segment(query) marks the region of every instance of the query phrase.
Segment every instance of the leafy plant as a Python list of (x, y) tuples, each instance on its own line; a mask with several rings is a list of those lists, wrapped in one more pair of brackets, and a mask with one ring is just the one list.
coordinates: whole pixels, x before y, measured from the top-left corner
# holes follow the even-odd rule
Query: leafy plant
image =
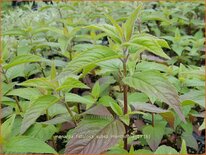
[[(27, 6), (3, 13), (2, 50), (1, 68), (2, 78), (2, 120), (0, 141), (3, 145), (3, 153), (50, 153), (55, 154), (59, 153), (74, 154), (98, 154), (102, 153), (117, 154), (187, 154), (194, 150), (199, 153), (204, 145), (204, 140), (201, 135), (204, 130), (205, 95), (204, 88), (205, 77), (202, 53), (201, 51), (204, 43), (203, 34), (201, 23), (197, 28), (197, 21), (203, 21), (202, 10), (202, 2), (192, 5), (192, 9), (188, 9), (190, 3), (184, 6), (169, 2), (152, 2), (148, 3), (128, 2), (57, 2), (52, 6), (42, 5), (38, 11), (31, 11)], [(194, 19), (190, 19), (191, 14)]]

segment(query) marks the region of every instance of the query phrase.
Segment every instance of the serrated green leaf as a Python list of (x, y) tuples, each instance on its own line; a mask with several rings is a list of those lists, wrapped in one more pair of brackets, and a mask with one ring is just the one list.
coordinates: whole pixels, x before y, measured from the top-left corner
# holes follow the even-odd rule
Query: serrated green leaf
[(163, 72), (167, 72), (169, 69), (169, 67), (163, 64), (158, 63), (154, 62), (150, 62), (144, 61), (142, 60), (141, 62), (136, 65), (137, 70), (145, 71), (148, 70), (158, 70)]
[(128, 114), (126, 115), (122, 115), (124, 116), (120, 115), (120, 117), (119, 117), (122, 122), (124, 122), (128, 127), (130, 123), (130, 118)]
[(24, 31), (20, 29), (12, 29), (14, 30), (10, 30), (5, 32), (4, 31), (2, 35), (16, 36), (18, 36), (25, 35), (25, 31)]
[(135, 150), (134, 154), (152, 154), (152, 151), (144, 149), (140, 149), (136, 151)]
[(65, 101), (68, 102), (81, 103), (85, 104), (92, 105), (95, 101), (89, 99), (82, 96), (80, 96), (76, 94), (70, 93), (66, 93), (65, 96)]
[(61, 86), (56, 89), (57, 91), (61, 90), (65, 91), (69, 91), (74, 88), (76, 88), (89, 89), (89, 87), (80, 81), (74, 78), (70, 77), (66, 79), (63, 83), (64, 84), (59, 85)]
[(198, 150), (198, 145), (197, 141), (193, 135), (192, 136), (192, 132), (186, 131), (187, 132), (183, 132), (181, 136), (183, 140), (184, 138), (185, 141), (187, 146), (188, 146), (196, 150)]
[(11, 132), (14, 122), (16, 115), (17, 114), (14, 114), (4, 122), (1, 126), (1, 136), (3, 139), (3, 141), (8, 139), (10, 136)]
[(181, 96), (181, 101), (192, 101), (196, 103), (202, 107), (205, 107), (205, 92), (202, 88), (202, 90), (191, 90), (187, 93), (185, 93), (185, 94)]
[(123, 31), (122, 29), (116, 21), (109, 15), (105, 15), (110, 21), (113, 25), (114, 27), (115, 25), (116, 31), (117, 31), (120, 38), (123, 38), (123, 34), (124, 36)]
[(1, 83), (2, 91), (2, 95), (8, 94), (7, 93), (11, 90), (12, 90), (15, 85), (15, 83), (10, 83), (8, 84), (3, 82)]
[(163, 145), (161, 146), (156, 150), (154, 154), (178, 154), (178, 152), (173, 148), (169, 146)]
[[(141, 34), (136, 37), (132, 38), (129, 42), (124, 43), (124, 45), (129, 46), (135, 46), (142, 49), (147, 50), (152, 53), (158, 56), (162, 57), (166, 59), (170, 59), (170, 57), (169, 56), (165, 54), (160, 45), (162, 44), (159, 39), (153, 36), (145, 34)], [(162, 45), (166, 46), (165, 44)]]
[(44, 59), (36, 55), (19, 55), (21, 56), (17, 56), (8, 64), (3, 66), (3, 68), (8, 69), (14, 66), (26, 63), (35, 62), (39, 62), (44, 60)]
[(154, 127), (150, 125), (144, 127), (143, 130), (143, 134), (146, 135), (147, 135), (151, 138), (146, 139), (147, 142), (150, 147), (153, 151), (157, 149), (161, 141), (161, 140), (163, 137), (166, 123), (158, 123), (156, 121)]
[(111, 102), (111, 104), (116, 104), (116, 102), (111, 96), (107, 95), (106, 96), (102, 96), (99, 100), (98, 103), (103, 105), (107, 107), (109, 107)]
[(186, 143), (184, 139), (182, 139), (182, 143), (181, 147), (180, 154), (187, 154), (187, 150)]
[(22, 121), (20, 133), (22, 134), (35, 122), (38, 117), (44, 113), (45, 113), (46, 110), (52, 105), (56, 103), (59, 99), (54, 96), (46, 95), (44, 96), (42, 96), (35, 100), (28, 109), (27, 108), (25, 115), (24, 113), (23, 121)]
[(31, 79), (26, 81), (19, 84), (17, 85), (26, 86), (41, 88), (50, 89), (54, 89), (58, 86), (54, 85), (56, 84), (52, 82), (46, 78), (33, 78), (35, 79)]
[(38, 123), (35, 123), (34, 126), (33, 126), (29, 129), (26, 131), (24, 135), (27, 136), (37, 138), (43, 141), (46, 141), (50, 139), (55, 132), (57, 132), (57, 130), (55, 126), (53, 125), (46, 125)]
[(132, 36), (133, 31), (134, 29), (134, 25), (137, 18), (139, 14), (141, 9), (142, 9), (143, 5), (142, 4), (142, 2), (135, 10), (127, 19), (125, 25), (124, 23), (124, 27), (125, 33), (124, 31), (125, 35), (126, 41), (129, 41)]
[(50, 106), (47, 111), (48, 114), (50, 118), (52, 118), (58, 115), (64, 114), (68, 112), (64, 104), (55, 104), (51, 106)]
[(170, 49), (170, 47), (168, 43), (166, 43), (168, 42), (163, 39), (157, 39), (157, 43), (162, 47)]
[(18, 89), (14, 89), (7, 94), (7, 95), (18, 96), (26, 99), (31, 100), (38, 98), (40, 95), (41, 97), (41, 94), (39, 90), (35, 88), (20, 88)]
[(65, 70), (65, 72), (76, 73), (87, 67), (87, 66), (91, 66), (93, 64), (97, 65), (97, 63), (108, 60), (118, 58), (120, 58), (120, 55), (119, 55), (110, 49), (110, 48), (102, 46), (97, 46), (93, 48), (86, 51), (79, 53), (76, 57), (75, 56), (71, 62), (69, 62)]
[(43, 122), (42, 123), (42, 124), (53, 125), (57, 125), (65, 122), (69, 122), (73, 123), (72, 118), (67, 114), (61, 114), (63, 115), (59, 115), (47, 121)]
[(4, 145), (3, 146), (4, 153), (8, 154), (19, 153), (47, 153), (58, 154), (54, 149), (47, 144), (40, 140), (35, 138), (24, 136), (16, 136), (18, 137), (14, 137), (11, 139)]
[(115, 146), (111, 148), (110, 147), (109, 151), (106, 152), (106, 154), (114, 154), (112, 155), (117, 154), (124, 154), (125, 155), (129, 153), (124, 149), (119, 147), (120, 146)]
[(133, 144), (130, 148), (129, 153), (130, 154), (134, 154), (135, 153)]
[(179, 103), (180, 103), (180, 100), (178, 94), (174, 88), (161, 74), (157, 72), (146, 71), (144, 72), (135, 73), (132, 77), (127, 77), (123, 79), (123, 82), (128, 85), (145, 93), (149, 97), (152, 102), (156, 99), (160, 99), (162, 101), (166, 103), (174, 109), (178, 114), (181, 119), (185, 122), (186, 122), (183, 114), (182, 113)]
[(91, 25), (84, 28), (95, 29), (100, 30), (104, 32), (109, 36), (113, 39), (111, 40), (113, 40), (117, 43), (121, 43), (121, 39), (117, 34), (118, 32), (114, 26), (107, 24), (103, 24), (99, 25)]
[(94, 85), (92, 89), (91, 95), (96, 99), (99, 97), (100, 93), (100, 86), (98, 80)]
[(109, 102), (110, 106), (115, 113), (119, 116), (122, 116), (123, 114), (122, 108), (116, 103)]

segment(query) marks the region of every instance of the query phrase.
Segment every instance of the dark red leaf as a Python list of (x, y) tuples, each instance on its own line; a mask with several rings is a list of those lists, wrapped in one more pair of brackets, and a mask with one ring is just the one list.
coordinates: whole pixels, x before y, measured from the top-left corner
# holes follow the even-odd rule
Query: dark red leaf
[(125, 132), (125, 129), (123, 124), (118, 120), (111, 120), (93, 116), (95, 117), (88, 118), (83, 120), (76, 129), (74, 133), (73, 138), (69, 141), (67, 145), (66, 144), (65, 154), (99, 154), (107, 150), (118, 142), (118, 140), (122, 138)]

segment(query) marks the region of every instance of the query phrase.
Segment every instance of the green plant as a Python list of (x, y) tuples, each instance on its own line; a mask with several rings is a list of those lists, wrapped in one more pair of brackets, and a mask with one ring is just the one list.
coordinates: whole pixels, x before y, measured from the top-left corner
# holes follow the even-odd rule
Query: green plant
[[(177, 153), (186, 154), (190, 147), (200, 152), (197, 142), (202, 140), (195, 137), (193, 128), (197, 133), (204, 130), (204, 84), (205, 79), (203, 66), (198, 62), (202, 46), (202, 28), (195, 28), (190, 33), (195, 33), (194, 37), (188, 36), (185, 28), (188, 23), (183, 21), (171, 25), (170, 14), (173, 21), (178, 20), (174, 13), (182, 14), (181, 9), (175, 10), (171, 13), (170, 9), (176, 4), (164, 2), (145, 3), (145, 10), (142, 5), (136, 2), (132, 3), (114, 2), (109, 3), (71, 2), (67, 4), (59, 2), (51, 6), (43, 6), (36, 12), (20, 8), (4, 14), (3, 18), (4, 22), (3, 29), (1, 70), (2, 76), (2, 107), (3, 113), (1, 131), (1, 141), (3, 145), (4, 153), (54, 153), (96, 154), (103, 153), (146, 154)], [(176, 61), (176, 55), (181, 58), (190, 57), (182, 61)], [(192, 13), (188, 9), (182, 16)], [(155, 4), (157, 10), (151, 10)], [(107, 40), (106, 44), (102, 42), (103, 38)], [(147, 15), (151, 12), (155, 13), (151, 16)], [(178, 41), (184, 39), (183, 43)], [(11, 25), (6, 26), (10, 21)], [(173, 30), (176, 30), (175, 37)], [(195, 4), (193, 10), (197, 8)], [(176, 29), (177, 24), (180, 28)], [(195, 44), (190, 46), (191, 42)], [(180, 50), (178, 51), (177, 44)]]

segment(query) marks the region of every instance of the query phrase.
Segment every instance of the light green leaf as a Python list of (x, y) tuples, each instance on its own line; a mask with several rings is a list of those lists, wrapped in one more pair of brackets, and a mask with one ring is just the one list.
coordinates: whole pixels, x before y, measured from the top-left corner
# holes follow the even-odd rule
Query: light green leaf
[(17, 36), (25, 35), (25, 31), (21, 30), (22, 29), (18, 29), (14, 28), (16, 29), (6, 31), (5, 33), (4, 31), (2, 35)]
[(122, 57), (116, 53), (109, 48), (108, 47), (100, 46), (95, 46), (97, 47), (88, 50), (84, 52), (79, 53), (71, 62), (69, 62), (65, 70), (65, 72), (71, 72), (76, 73), (80, 71), (88, 66), (91, 66), (92, 64), (96, 64), (100, 62), (112, 59), (118, 58)]
[(115, 25), (116, 31), (117, 31), (120, 38), (123, 38), (123, 30), (122, 29), (116, 21), (109, 15), (105, 15), (110, 21), (113, 25), (114, 27)]
[(26, 99), (31, 100), (38, 98), (40, 95), (41, 97), (41, 94), (39, 90), (35, 88), (20, 88), (18, 89), (14, 89), (7, 94), (7, 95), (18, 96)]
[(147, 135), (151, 138), (146, 139), (147, 142), (151, 149), (154, 151), (157, 149), (163, 137), (166, 123), (165, 122), (159, 123), (155, 122), (155, 123), (154, 127), (150, 125), (144, 127), (143, 130), (143, 134), (145, 135)]
[(111, 148), (105, 153), (108, 154), (113, 154), (111, 155), (118, 154), (124, 154), (125, 155), (129, 153), (124, 149), (118, 146), (115, 146)]
[(2, 82), (1, 85), (2, 89), (1, 87), (2, 91), (2, 95), (4, 95), (8, 93), (8, 92), (14, 88), (15, 84), (16, 83), (10, 83), (8, 84), (4, 82)]
[(187, 146), (188, 146), (195, 149), (196, 150), (198, 150), (198, 145), (197, 141), (193, 135), (192, 136), (192, 132), (185, 131), (187, 132), (183, 132), (181, 136), (183, 140), (184, 138), (185, 141)]
[(64, 114), (68, 112), (64, 104), (55, 104), (51, 106), (50, 106), (47, 111), (48, 111), (48, 114), (50, 118), (53, 118), (54, 116)]
[(20, 128), (22, 120), (22, 117), (19, 115), (17, 115), (14, 121), (10, 136), (11, 139), (13, 137), (19, 135)]
[(149, 35), (145, 34), (139, 34), (138, 36), (133, 38), (128, 42), (123, 45), (131, 46), (135, 46), (139, 48), (147, 50), (152, 53), (158, 56), (162, 57), (166, 59), (170, 59), (170, 57), (164, 53), (164, 52), (161, 47), (159, 43), (160, 42), (159, 39)]
[(187, 150), (186, 143), (184, 139), (182, 139), (182, 143), (181, 147), (180, 154), (187, 154)]
[(158, 44), (162, 47), (170, 49), (170, 47), (168, 43), (166, 43), (168, 42), (163, 39), (156, 39)]
[(142, 9), (143, 5), (142, 4), (142, 2), (135, 10), (127, 19), (125, 25), (124, 23), (124, 27), (125, 33), (124, 31), (125, 35), (126, 41), (129, 41), (132, 36), (133, 31), (134, 29), (134, 25), (137, 18), (139, 14), (141, 9)]
[(144, 149), (140, 149), (134, 152), (136, 154), (152, 154), (152, 151)]
[(41, 115), (52, 105), (56, 103), (59, 99), (54, 96), (46, 95), (44, 96), (42, 96), (35, 100), (28, 109), (27, 109), (22, 122), (20, 133), (22, 134), (35, 122), (37, 118)]
[(65, 35), (64, 34), (63, 31), (64, 30), (56, 27), (49, 26), (51, 27), (42, 27), (35, 30), (34, 30), (33, 34), (45, 31), (48, 31), (53, 32), (61, 36)]
[(113, 98), (108, 95), (104, 96), (103, 96), (99, 99), (98, 103), (103, 105), (107, 107), (109, 107), (111, 102), (111, 104), (116, 104), (116, 102)]
[(133, 144), (130, 148), (129, 153), (130, 154), (134, 154), (135, 153)]
[(131, 104), (135, 102), (142, 102), (143, 103), (148, 101), (148, 98), (146, 94), (138, 92), (133, 92), (135, 93), (129, 93), (128, 96), (128, 100), (129, 104)]
[(126, 115), (122, 115), (124, 116), (120, 115), (120, 117), (119, 117), (122, 122), (124, 122), (128, 127), (130, 123), (130, 118), (128, 114)]
[(15, 57), (10, 63), (4, 66), (2, 66), (6, 69), (8, 69), (14, 66), (26, 63), (35, 62), (39, 62), (44, 60), (44, 59), (36, 55), (22, 55)]
[(69, 91), (74, 88), (78, 88), (89, 89), (89, 87), (80, 81), (74, 78), (70, 77), (66, 79), (63, 83), (64, 84), (59, 85), (61, 86), (57, 88), (57, 91), (61, 90), (65, 91)]
[(57, 132), (57, 130), (55, 126), (53, 125), (46, 125), (38, 123), (35, 123), (34, 126), (33, 126), (29, 129), (26, 131), (24, 135), (27, 136), (37, 138), (43, 141), (46, 141), (50, 139), (55, 132)]
[(99, 25), (91, 25), (84, 28), (87, 28), (100, 30), (104, 32), (109, 36), (113, 39), (111, 40), (113, 40), (117, 43), (121, 43), (121, 38), (117, 35), (118, 33), (117, 29), (113, 26), (108, 24), (103, 24)]
[(183, 94), (185, 95), (180, 96), (182, 102), (183, 101), (192, 101), (203, 107), (205, 107), (205, 90), (203, 89), (201, 90), (191, 90), (187, 93)]
[(16, 115), (14, 114), (4, 122), (1, 126), (1, 136), (3, 139), (3, 141), (8, 139), (10, 136), (11, 132), (14, 122)]
[(69, 46), (71, 39), (67, 39), (66, 37), (60, 37), (58, 40), (59, 45), (61, 50), (61, 53), (65, 56), (69, 58), (68, 46)]
[(100, 86), (98, 80), (94, 85), (92, 89), (91, 95), (96, 99), (99, 97), (100, 93)]
[(96, 68), (96, 64), (92, 64), (88, 66), (83, 69), (82, 73), (81, 78), (85, 77), (88, 73)]
[(9, 106), (5, 107), (2, 107), (1, 111), (2, 109), (0, 118), (2, 119), (6, 117), (8, 117), (8, 116), (13, 114), (13, 107)]
[(152, 151), (143, 149), (140, 149), (134, 152), (136, 154), (152, 154)]
[(178, 114), (181, 119), (185, 122), (186, 122), (183, 114), (182, 113), (181, 109), (179, 104), (180, 102), (178, 94), (175, 89), (161, 74), (157, 72), (146, 71), (144, 72), (140, 72), (136, 73), (131, 77), (127, 77), (123, 79), (123, 82), (128, 85), (145, 93), (150, 99), (153, 103), (155, 100), (155, 99), (159, 99), (164, 102), (166, 103), (174, 109)]
[(156, 70), (164, 72), (167, 72), (169, 69), (169, 67), (163, 64), (158, 63), (154, 62), (143, 61), (143, 59), (141, 62), (136, 65), (137, 70), (145, 71), (148, 70)]
[[(11, 80), (17, 77), (24, 77), (25, 75), (26, 65), (24, 64), (19, 64), (21, 65), (14, 66), (10, 68), (6, 71), (6, 75), (9, 80)], [(27, 67), (34, 65), (35, 64), (31, 64), (28, 66), (27, 64)]]
[(165, 154), (163, 155), (168, 154), (178, 154), (178, 152), (173, 148), (169, 146), (163, 145), (161, 146), (156, 150), (154, 154)]
[(61, 114), (63, 115), (59, 115), (47, 121), (41, 123), (43, 124), (52, 125), (61, 124), (65, 122), (68, 122), (73, 123), (72, 118), (68, 115), (70, 114)]
[(119, 116), (122, 116), (123, 114), (122, 108), (116, 103), (109, 102), (110, 106), (115, 113)]
[(92, 105), (95, 101), (89, 99), (82, 96), (80, 96), (76, 94), (70, 93), (66, 93), (65, 97), (65, 101), (68, 102), (81, 103), (85, 104)]
[(55, 89), (57, 87), (55, 83), (53, 82), (52, 82), (46, 78), (33, 78), (35, 79), (31, 79), (26, 81), (19, 84), (17, 85), (26, 86), (41, 88), (50, 89)]
[(40, 140), (35, 138), (24, 136), (16, 136), (18, 137), (14, 137), (11, 139), (4, 145), (3, 146), (4, 153), (8, 154), (19, 153), (47, 153), (58, 154), (54, 149), (47, 144)]

